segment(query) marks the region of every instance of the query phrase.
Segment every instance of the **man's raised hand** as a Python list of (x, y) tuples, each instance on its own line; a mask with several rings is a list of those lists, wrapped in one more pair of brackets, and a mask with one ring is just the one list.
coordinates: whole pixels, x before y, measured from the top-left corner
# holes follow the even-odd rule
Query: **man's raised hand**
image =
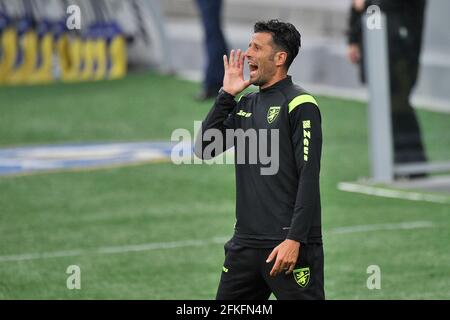
[(225, 73), (223, 83), (223, 90), (232, 95), (235, 96), (241, 92), (245, 89), (251, 84), (249, 80), (244, 80), (244, 76), (243, 74), (245, 54), (242, 53), (240, 49), (238, 49), (235, 55), (235, 50), (231, 50), (229, 60), (225, 54), (223, 57), (224, 65), (224, 69)]

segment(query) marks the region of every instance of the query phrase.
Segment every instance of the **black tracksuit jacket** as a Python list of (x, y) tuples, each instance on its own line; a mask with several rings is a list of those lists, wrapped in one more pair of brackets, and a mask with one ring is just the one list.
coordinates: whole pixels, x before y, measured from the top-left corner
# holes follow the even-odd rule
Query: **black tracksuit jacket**
[[(236, 174), (236, 219), (234, 241), (249, 247), (264, 248), (273, 247), (288, 238), (303, 243), (322, 243), (321, 228), (321, 207), (319, 181), (322, 141), (321, 116), (316, 100), (301, 88), (293, 84), (290, 76), (269, 87), (247, 95), (243, 95), (237, 103), (232, 95), (222, 91), (216, 99), (215, 103), (202, 124), (203, 135), (208, 129), (218, 129), (224, 134), (227, 129), (256, 129), (279, 130), (279, 171), (272, 175), (261, 175), (261, 168), (269, 166), (259, 162), (255, 163), (235, 164)], [(204, 141), (201, 133), (197, 138), (195, 150), (197, 155), (204, 159), (203, 152), (211, 141)], [(271, 135), (267, 133), (269, 146), (277, 141), (271, 141)], [(244, 152), (249, 153), (248, 144)], [(235, 138), (231, 145), (238, 143)], [(248, 159), (247, 153), (244, 159)]]

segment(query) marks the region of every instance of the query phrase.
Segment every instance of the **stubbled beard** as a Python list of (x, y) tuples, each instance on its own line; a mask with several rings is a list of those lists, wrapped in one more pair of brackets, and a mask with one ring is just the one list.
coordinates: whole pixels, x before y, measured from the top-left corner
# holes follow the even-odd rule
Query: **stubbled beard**
[(263, 86), (269, 82), (272, 76), (272, 74), (267, 73), (263, 75), (261, 74), (252, 84), (259, 87)]
[(263, 78), (259, 77), (254, 81), (252, 83), (253, 85), (258, 86), (262, 86), (268, 82)]
[(264, 81), (260, 79), (256, 79), (252, 84), (256, 86), (261, 86), (265, 84), (265, 81)]
[[(261, 76), (253, 82), (252, 83), (253, 85), (258, 86), (260, 87), (265, 85), (269, 80), (267, 79), (265, 79)], [(273, 62), (276, 52), (273, 52), (269, 58), (268, 59), (268, 60)], [(265, 77), (268, 78), (270, 77)]]

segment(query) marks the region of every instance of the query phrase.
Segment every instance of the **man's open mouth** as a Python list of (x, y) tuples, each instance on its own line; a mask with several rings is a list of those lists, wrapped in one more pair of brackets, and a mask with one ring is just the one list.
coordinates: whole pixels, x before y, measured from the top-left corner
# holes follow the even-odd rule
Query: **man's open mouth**
[(251, 76), (256, 74), (257, 70), (258, 70), (258, 66), (255, 64), (251, 62), (249, 62), (249, 68), (250, 74)]

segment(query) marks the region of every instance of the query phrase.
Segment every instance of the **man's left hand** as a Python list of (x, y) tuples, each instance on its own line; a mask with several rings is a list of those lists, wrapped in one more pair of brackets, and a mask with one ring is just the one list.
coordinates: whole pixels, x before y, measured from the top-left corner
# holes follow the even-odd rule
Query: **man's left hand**
[(266, 261), (268, 264), (276, 258), (273, 268), (270, 272), (270, 276), (275, 276), (284, 270), (287, 270), (285, 274), (290, 274), (293, 270), (297, 261), (299, 254), (300, 247), (300, 243), (293, 240), (287, 239), (273, 249), (273, 250)]

